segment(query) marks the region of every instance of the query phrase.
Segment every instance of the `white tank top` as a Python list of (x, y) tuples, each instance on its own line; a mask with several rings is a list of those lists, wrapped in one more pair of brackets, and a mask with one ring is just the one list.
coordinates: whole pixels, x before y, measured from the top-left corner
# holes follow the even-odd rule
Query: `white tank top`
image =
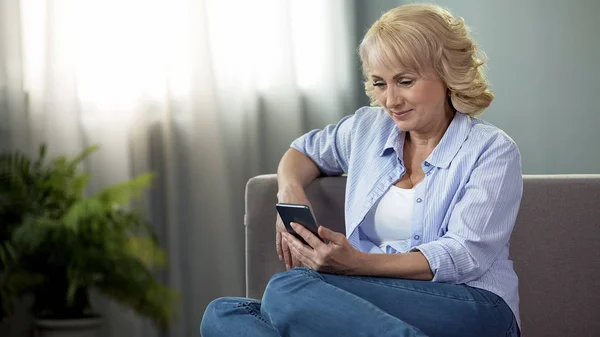
[(390, 189), (382, 196), (376, 205), (373, 206), (367, 216), (372, 217), (372, 221), (366, 221), (361, 228), (362, 232), (376, 245), (384, 252), (390, 252), (390, 247), (401, 253), (406, 252), (410, 249), (411, 223), (413, 208), (415, 189), (404, 189), (392, 185)]

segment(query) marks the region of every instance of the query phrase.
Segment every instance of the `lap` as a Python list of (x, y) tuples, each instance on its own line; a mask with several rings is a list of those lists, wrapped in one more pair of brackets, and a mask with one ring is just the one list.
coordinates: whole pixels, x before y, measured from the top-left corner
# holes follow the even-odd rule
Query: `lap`
[[(304, 268), (297, 268), (277, 275), (277, 278), (282, 279), (304, 275), (311, 278), (319, 278), (323, 282), (359, 297), (374, 305), (389, 314), (424, 331), (428, 335), (436, 336), (441, 335), (446, 336), (455, 335), (459, 336), (496, 335), (503, 336), (514, 325), (512, 312), (506, 303), (498, 296), (488, 291), (467, 286), (432, 282), (378, 277), (356, 276), (348, 276), (320, 273)], [(295, 296), (304, 296), (301, 291), (297, 291)]]
[[(414, 280), (361, 276), (347, 276), (321, 273), (321, 276), (325, 282), (350, 292), (366, 299), (377, 302), (384, 306), (390, 306), (390, 309), (417, 307), (427, 307), (445, 305), (456, 307), (466, 306), (471, 307), (476, 306), (482, 308), (498, 308), (505, 304), (500, 297), (488, 291), (463, 285)], [(417, 301), (411, 304), (411, 300)], [(402, 303), (397, 302), (403, 299)]]

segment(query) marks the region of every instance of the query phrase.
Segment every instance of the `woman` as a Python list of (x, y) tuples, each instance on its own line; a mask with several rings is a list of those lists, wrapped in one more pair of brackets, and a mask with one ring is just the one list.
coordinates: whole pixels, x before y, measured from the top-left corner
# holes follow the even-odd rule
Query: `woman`
[(208, 306), (201, 327), (204, 336), (519, 336), (518, 281), (509, 258), (509, 240), (520, 204), (522, 187), (520, 155), (514, 141), (497, 128), (474, 117), (487, 108), (493, 99), (481, 70), (482, 62), (477, 57), (477, 48), (462, 20), (454, 18), (449, 12), (435, 5), (414, 5), (399, 6), (384, 14), (366, 33), (359, 50), (364, 72), (366, 93), (377, 107), (365, 107), (322, 130), (314, 130), (297, 139), (282, 159), (278, 168), (279, 202), (309, 204), (303, 188), (320, 175), (348, 174), (345, 211), (347, 236), (320, 226), (319, 236), (330, 241), (324, 243), (302, 226), (293, 226), (309, 245), (305, 245), (287, 232), (279, 219), (276, 226), (277, 252), (288, 270), (272, 277), (261, 302), (250, 299), (224, 298), (214, 301)]

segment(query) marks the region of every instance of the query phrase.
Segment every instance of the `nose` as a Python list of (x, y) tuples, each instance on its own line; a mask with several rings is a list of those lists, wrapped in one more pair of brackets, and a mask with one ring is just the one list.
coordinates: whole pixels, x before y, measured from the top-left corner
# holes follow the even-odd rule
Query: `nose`
[(390, 108), (401, 106), (404, 102), (404, 100), (401, 94), (400, 89), (393, 85), (389, 86), (386, 93), (386, 105), (389, 109)]

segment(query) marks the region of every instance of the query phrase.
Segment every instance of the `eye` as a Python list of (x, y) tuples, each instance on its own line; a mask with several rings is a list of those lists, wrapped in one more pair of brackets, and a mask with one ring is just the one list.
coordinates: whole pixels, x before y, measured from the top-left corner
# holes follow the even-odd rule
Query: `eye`
[(405, 78), (403, 78), (398, 81), (398, 82), (400, 85), (407, 86), (411, 86), (414, 82), (414, 80)]
[(380, 87), (385, 86), (385, 82), (378, 80), (377, 81), (373, 81), (373, 86), (376, 87)]

